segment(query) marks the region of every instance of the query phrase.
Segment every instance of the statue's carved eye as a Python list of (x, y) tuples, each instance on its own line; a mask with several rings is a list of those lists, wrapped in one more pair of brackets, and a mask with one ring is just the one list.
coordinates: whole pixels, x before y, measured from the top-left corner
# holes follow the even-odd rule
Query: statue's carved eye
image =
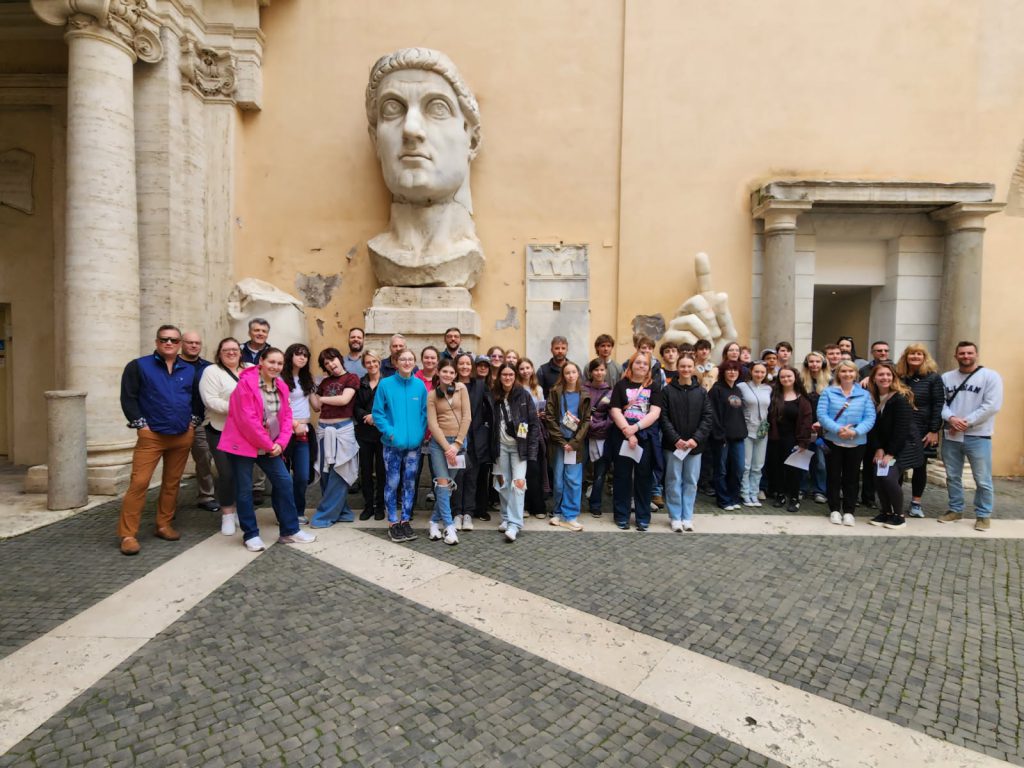
[(381, 117), (385, 119), (392, 119), (400, 116), (405, 113), (405, 105), (396, 99), (390, 98), (382, 102), (379, 109)]
[(443, 119), (453, 117), (454, 113), (450, 105), (444, 99), (435, 98), (428, 103), (425, 111), (428, 116), (438, 119)]

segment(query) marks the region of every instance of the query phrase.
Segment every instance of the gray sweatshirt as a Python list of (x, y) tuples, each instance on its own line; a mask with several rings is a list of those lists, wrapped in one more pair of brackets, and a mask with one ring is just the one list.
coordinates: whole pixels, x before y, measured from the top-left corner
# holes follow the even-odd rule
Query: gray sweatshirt
[(753, 439), (757, 438), (758, 427), (761, 421), (767, 419), (772, 389), (770, 385), (764, 383), (757, 385), (749, 382), (739, 382), (737, 386), (742, 398), (748, 434), (748, 438)]
[[(974, 373), (967, 384), (956, 396), (950, 405), (944, 404), (942, 411), (942, 420), (947, 421), (954, 416), (966, 419), (969, 426), (964, 434), (968, 436), (992, 436), (994, 429), (995, 414), (1001, 409), (1003, 397), (1003, 386), (1001, 378), (994, 370), (982, 368)], [(947, 401), (970, 374), (962, 373), (957, 368), (941, 375)]]

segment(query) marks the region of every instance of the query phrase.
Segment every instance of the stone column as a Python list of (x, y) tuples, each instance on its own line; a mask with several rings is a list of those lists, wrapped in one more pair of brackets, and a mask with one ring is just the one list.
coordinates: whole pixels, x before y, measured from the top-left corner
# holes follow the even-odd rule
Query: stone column
[(124, 364), (139, 354), (139, 282), (134, 123), (133, 67), (136, 60), (157, 61), (163, 51), (158, 37), (150, 27), (143, 0), (31, 0), (34, 11), (47, 23), (65, 27), (69, 50), (65, 283), (66, 341), (62, 371), (66, 387), (89, 392), (86, 409), (90, 490), (100, 493), (118, 493), (126, 481), (135, 436), (128, 431), (119, 404), (119, 381)]
[(946, 224), (945, 250), (944, 255), (940, 303), (937, 356), (942, 371), (955, 367), (955, 345), (960, 339), (980, 343), (983, 241), (986, 217), (1003, 209), (1004, 203), (958, 203), (931, 213), (931, 217)]
[(62, 510), (84, 506), (88, 501), (88, 483), (86, 457), (87, 444), (86, 423), (86, 392), (61, 390), (62, 391), (46, 391), (48, 455), (47, 509)]
[(761, 303), (760, 343), (763, 348), (782, 340), (793, 341), (796, 337), (796, 233), (798, 216), (811, 208), (812, 203), (808, 201), (789, 201), (767, 200), (756, 207), (753, 212), (754, 219), (764, 218), (764, 267), (762, 279)]

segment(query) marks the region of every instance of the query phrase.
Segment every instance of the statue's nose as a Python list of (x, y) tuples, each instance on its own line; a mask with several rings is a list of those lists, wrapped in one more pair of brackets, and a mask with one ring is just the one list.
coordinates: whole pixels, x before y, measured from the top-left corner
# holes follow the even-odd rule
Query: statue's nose
[(403, 126), (403, 136), (407, 138), (420, 139), (424, 138), (424, 128), (422, 112), (415, 108), (410, 108), (406, 114)]

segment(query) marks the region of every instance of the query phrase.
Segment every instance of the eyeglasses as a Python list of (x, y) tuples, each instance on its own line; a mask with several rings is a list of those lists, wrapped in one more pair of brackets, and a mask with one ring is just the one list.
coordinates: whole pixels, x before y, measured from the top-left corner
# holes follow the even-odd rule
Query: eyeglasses
[(181, 342), (180, 338), (176, 337), (158, 337), (158, 342), (165, 344), (177, 344)]

